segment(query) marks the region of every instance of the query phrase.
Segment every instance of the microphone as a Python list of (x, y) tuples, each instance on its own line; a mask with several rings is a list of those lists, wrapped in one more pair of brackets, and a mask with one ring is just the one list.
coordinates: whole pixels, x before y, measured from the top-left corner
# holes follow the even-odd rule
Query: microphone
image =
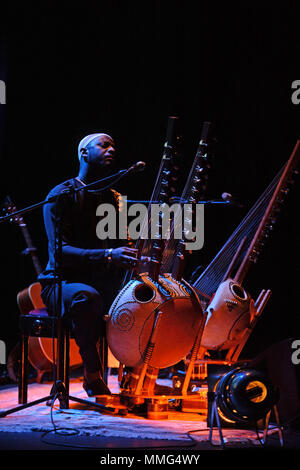
[(143, 171), (145, 169), (146, 163), (142, 161), (138, 161), (138, 162), (131, 166), (127, 171), (127, 173), (133, 173)]
[(233, 199), (233, 197), (230, 193), (224, 192), (223, 192), (221, 196), (222, 199), (227, 202), (234, 206), (241, 208), (245, 207), (244, 206), (244, 205), (237, 201)]

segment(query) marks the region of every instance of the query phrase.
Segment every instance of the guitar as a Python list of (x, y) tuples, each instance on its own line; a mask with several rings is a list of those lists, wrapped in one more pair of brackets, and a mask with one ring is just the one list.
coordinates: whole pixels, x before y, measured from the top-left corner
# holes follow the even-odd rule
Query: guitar
[[(44, 374), (53, 370), (53, 342), (52, 338), (33, 337), (29, 337), (28, 344), (28, 359), (31, 364), (37, 371), (37, 382), (40, 383)], [(10, 222), (17, 224), (20, 228), (26, 244), (26, 248), (21, 254), (30, 255), (37, 275), (38, 276), (42, 270), (35, 246), (34, 246), (27, 226), (22, 216), (13, 214), (18, 210), (8, 195), (2, 205), (2, 209), (6, 215), (11, 214)], [(41, 298), (41, 284), (36, 282), (24, 289), (17, 294), (17, 303), (21, 314), (26, 315), (31, 311), (37, 309), (45, 309), (46, 307)], [(78, 348), (74, 339), (70, 339), (70, 368), (81, 367), (82, 361)], [(15, 345), (8, 360), (8, 372), (11, 379), (17, 381), (15, 367), (18, 356), (19, 345)], [(56, 352), (56, 339), (54, 339), (54, 349)]]

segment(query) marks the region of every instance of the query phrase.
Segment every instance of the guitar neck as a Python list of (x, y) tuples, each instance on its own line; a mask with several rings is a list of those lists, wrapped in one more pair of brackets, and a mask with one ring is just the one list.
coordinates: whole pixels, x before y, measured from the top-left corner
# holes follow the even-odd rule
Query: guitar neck
[(30, 254), (37, 276), (42, 272), (42, 268), (36, 253), (36, 249), (33, 244), (31, 238), (30, 234), (22, 216), (17, 209), (9, 196), (7, 196), (2, 206), (2, 210), (5, 211), (6, 215), (11, 215), (10, 222), (18, 225), (21, 230), (23, 236), (27, 247), (24, 253), (26, 254)]
[(42, 268), (39, 260), (36, 254), (36, 249), (33, 244), (31, 238), (30, 234), (26, 225), (24, 222), (20, 222), (22, 223), (19, 223), (20, 228), (27, 246), (27, 251), (30, 255), (37, 275), (38, 275), (42, 272)]

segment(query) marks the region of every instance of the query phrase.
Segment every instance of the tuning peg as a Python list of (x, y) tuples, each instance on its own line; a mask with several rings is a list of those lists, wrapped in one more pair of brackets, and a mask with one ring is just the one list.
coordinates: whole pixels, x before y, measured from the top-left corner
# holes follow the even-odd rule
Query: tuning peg
[(295, 183), (295, 179), (291, 177), (290, 176), (287, 180), (287, 184), (292, 185), (296, 184)]
[(256, 263), (260, 254), (260, 253), (257, 249), (253, 249), (249, 258), (250, 258), (251, 262)]
[(281, 204), (285, 202), (283, 198), (281, 197), (282, 198), (279, 197), (276, 202), (278, 203), (276, 204)]
[[(272, 210), (273, 213), (278, 214), (281, 210), (281, 209), (278, 205), (274, 205), (273, 209)], [(276, 202), (278, 202), (277, 200)]]
[(192, 204), (196, 204), (197, 202), (197, 200), (193, 197), (191, 196), (188, 201), (188, 202)]
[(282, 188), (281, 191), (282, 194), (286, 196), (289, 192), (290, 190), (290, 188)]

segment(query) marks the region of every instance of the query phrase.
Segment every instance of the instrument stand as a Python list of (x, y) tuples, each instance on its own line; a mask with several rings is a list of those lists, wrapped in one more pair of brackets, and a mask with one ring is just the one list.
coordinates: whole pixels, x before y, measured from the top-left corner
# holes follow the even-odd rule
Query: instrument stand
[(213, 430), (215, 419), (216, 419), (217, 426), (218, 428), (221, 445), (224, 450), (225, 446), (225, 441), (223, 437), (221, 425), (220, 420), (219, 413), (218, 413), (216, 396), (215, 392), (209, 392), (207, 395), (208, 402), (212, 403), (211, 407), (210, 428), (208, 441), (212, 444), (212, 440)]
[(198, 353), (206, 320), (206, 314), (202, 314), (197, 333), (191, 352), (191, 358), (189, 367), (182, 386), (180, 390), (175, 390), (170, 387), (162, 386), (157, 387), (161, 393), (155, 393), (155, 383), (159, 370), (149, 365), (155, 347), (157, 332), (163, 313), (157, 308), (154, 324), (144, 355), (144, 362), (139, 371), (135, 371), (135, 386), (132, 391), (124, 389), (121, 393), (108, 396), (96, 397), (96, 402), (101, 404), (107, 408), (113, 409), (116, 414), (121, 410), (122, 414), (126, 413), (131, 409), (137, 406), (146, 404), (147, 418), (152, 419), (168, 419), (168, 404), (169, 400), (175, 400), (192, 399), (199, 400), (198, 394), (193, 392), (188, 394), (188, 388), (194, 363)]
[[(199, 366), (208, 364), (210, 365), (214, 364), (219, 365), (231, 366), (240, 363), (249, 363), (252, 361), (249, 359), (239, 359), (241, 353), (243, 349), (259, 319), (266, 305), (270, 298), (271, 294), (271, 290), (267, 290), (263, 289), (260, 293), (258, 297), (255, 302), (250, 302), (250, 311), (251, 317), (249, 325), (244, 331), (240, 338), (236, 342), (235, 344), (228, 349), (224, 358), (225, 359), (215, 359), (205, 358), (205, 355), (208, 349), (209, 348), (199, 348), (197, 354), (196, 358), (192, 361), (192, 366), (195, 364)], [(191, 360), (187, 359), (188, 368), (186, 374), (188, 374), (188, 370), (190, 367), (190, 361)]]
[(265, 426), (264, 430), (263, 439), (261, 439), (263, 445), (265, 445), (267, 440), (269, 428), (269, 422), (272, 410), (274, 413), (275, 419), (276, 421), (278, 437), (279, 437), (280, 445), (282, 448), (284, 445), (282, 427), (280, 424), (279, 416), (278, 411), (276, 404), (275, 404), (272, 409), (268, 412), (265, 418)]
[[(214, 423), (216, 419), (216, 421), (219, 433), (221, 445), (224, 450), (225, 446), (225, 441), (223, 436), (220, 418), (217, 405), (217, 401), (218, 395), (214, 392), (209, 392), (207, 396), (208, 396), (208, 401), (211, 402), (210, 428), (208, 441), (212, 444), (212, 439)], [(269, 410), (269, 411), (265, 417), (265, 425), (264, 429), (263, 438), (259, 441), (261, 441), (262, 445), (265, 445), (267, 440), (269, 428), (269, 422), (272, 410), (274, 414), (277, 426), (277, 430), (281, 447), (285, 446), (284, 445), (282, 429), (279, 419), (278, 410), (276, 404), (274, 404), (273, 408)]]

